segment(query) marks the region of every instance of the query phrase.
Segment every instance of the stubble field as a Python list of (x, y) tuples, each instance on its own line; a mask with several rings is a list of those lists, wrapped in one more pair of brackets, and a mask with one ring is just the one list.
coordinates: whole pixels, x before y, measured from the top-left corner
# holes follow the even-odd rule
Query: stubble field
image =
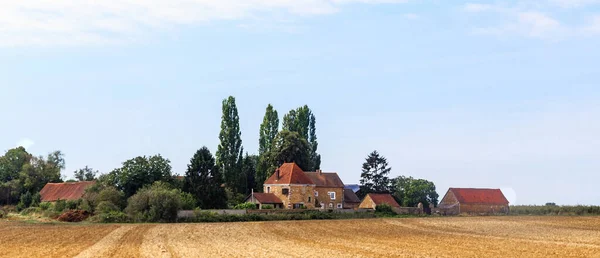
[(0, 222), (0, 256), (7, 257), (303, 257), (307, 256), (328, 257), (600, 257), (600, 217), (448, 217), (441, 218), (381, 219), (261, 222), (235, 223), (164, 224), (36, 224), (4, 221)]

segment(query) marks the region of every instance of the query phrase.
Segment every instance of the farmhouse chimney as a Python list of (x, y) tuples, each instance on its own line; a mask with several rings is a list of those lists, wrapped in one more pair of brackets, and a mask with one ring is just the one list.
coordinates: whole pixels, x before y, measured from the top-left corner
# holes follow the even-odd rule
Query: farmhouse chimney
[(317, 172), (320, 176), (322, 174), (322, 170), (321, 169), (317, 169)]
[(278, 168), (275, 173), (276, 173), (276, 180), (279, 180), (280, 178), (280, 169)]

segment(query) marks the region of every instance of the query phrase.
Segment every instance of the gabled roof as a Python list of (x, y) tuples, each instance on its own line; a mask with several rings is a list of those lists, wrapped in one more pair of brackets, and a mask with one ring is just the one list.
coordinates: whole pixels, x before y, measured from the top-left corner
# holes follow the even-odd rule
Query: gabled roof
[(500, 189), (471, 188), (450, 188), (448, 192), (452, 192), (460, 203), (467, 204), (489, 204), (504, 205), (508, 205), (508, 201), (503, 194)]
[(351, 189), (352, 191), (356, 193), (356, 192), (360, 190), (360, 185), (358, 184), (346, 184), (345, 187), (347, 189)]
[(259, 203), (264, 204), (283, 204), (283, 203), (279, 197), (272, 193), (252, 193), (247, 199), (247, 200), (252, 198), (252, 195)]
[(357, 195), (355, 193), (352, 189), (344, 189), (344, 202), (349, 203), (359, 203), (361, 202)]
[(393, 207), (400, 207), (400, 206), (395, 200), (391, 194), (382, 194), (370, 193), (366, 195), (369, 196), (373, 201), (376, 205), (384, 204), (384, 203), (389, 205)]
[(309, 177), (314, 184), (318, 187), (343, 188), (344, 188), (344, 185), (337, 173), (315, 172), (305, 172), (305, 175)]
[(59, 200), (76, 200), (82, 198), (86, 188), (96, 183), (95, 181), (83, 181), (79, 182), (55, 183), (47, 183), (40, 192), (42, 202), (46, 202)]
[(309, 177), (305, 175), (304, 171), (295, 163), (285, 163), (279, 167), (279, 179), (277, 176), (277, 172), (274, 172), (263, 184), (303, 184), (314, 185), (314, 183)]

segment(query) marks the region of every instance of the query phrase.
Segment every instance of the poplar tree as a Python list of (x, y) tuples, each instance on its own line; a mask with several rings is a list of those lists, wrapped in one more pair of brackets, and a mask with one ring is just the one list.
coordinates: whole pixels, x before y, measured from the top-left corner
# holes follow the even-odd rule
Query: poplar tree
[(310, 158), (307, 170), (312, 171), (316, 170), (320, 168), (321, 158), (317, 151), (318, 145), (316, 133), (316, 119), (309, 107), (306, 105), (290, 111), (283, 117), (283, 130), (287, 130), (291, 132), (297, 132), (301, 138), (305, 139), (309, 144), (309, 150)]
[(265, 115), (262, 122), (260, 126), (259, 147), (259, 151), (258, 162), (256, 170), (256, 175), (255, 179), (256, 183), (255, 189), (259, 191), (263, 188), (263, 184), (266, 179), (270, 176), (272, 172), (268, 171), (269, 167), (269, 162), (268, 158), (269, 154), (272, 150), (273, 142), (279, 131), (279, 120), (277, 111), (269, 104), (266, 109)]
[(242, 155), (243, 151), (239, 121), (238, 111), (236, 105), (234, 96), (230, 96), (222, 101), (222, 113), (221, 130), (219, 135), (220, 143), (218, 146), (216, 154), (216, 163), (221, 173), (226, 186), (236, 193), (242, 193), (246, 192), (246, 179), (242, 172)]

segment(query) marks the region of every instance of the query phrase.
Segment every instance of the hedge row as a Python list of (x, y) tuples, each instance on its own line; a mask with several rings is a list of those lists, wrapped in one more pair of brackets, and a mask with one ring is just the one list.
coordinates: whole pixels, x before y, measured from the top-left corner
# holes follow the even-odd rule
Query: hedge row
[(600, 206), (586, 206), (582, 205), (574, 206), (568, 206), (546, 205), (541, 206), (531, 205), (520, 205), (516, 206), (510, 206), (510, 214), (513, 215), (581, 215), (600, 215)]

